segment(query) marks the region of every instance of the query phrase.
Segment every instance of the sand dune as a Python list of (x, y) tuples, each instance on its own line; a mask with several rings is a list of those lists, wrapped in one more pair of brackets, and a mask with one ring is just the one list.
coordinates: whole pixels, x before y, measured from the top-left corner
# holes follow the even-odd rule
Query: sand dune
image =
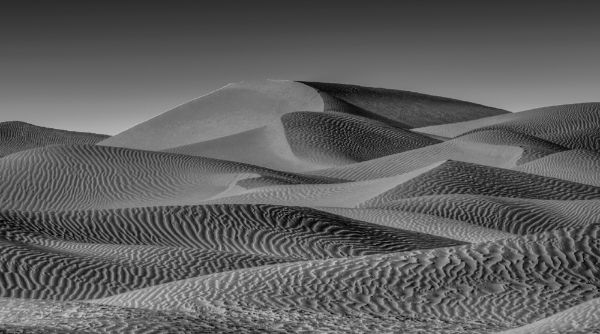
[(459, 245), (465, 242), (347, 219), (331, 214), (305, 208), (243, 205), (216, 205), (210, 206), (148, 208), (47, 213), (2, 212), (0, 243), (3, 267), (0, 273), (0, 297), (66, 300), (97, 298), (163, 283), (217, 272), (276, 263), (313, 259), (322, 259)]
[[(520, 326), (561, 311), (590, 298), (598, 298), (598, 269), (592, 266), (598, 259), (598, 244), (594, 241), (600, 228), (595, 226), (568, 231), (563, 230), (515, 239), (433, 250), (296, 263), (240, 270), (171, 283), (127, 293), (94, 301), (103, 304), (159, 310), (180, 310), (192, 313), (205, 312), (226, 312), (230, 308), (269, 310), (276, 314), (283, 309), (339, 315), (344, 314), (358, 314), (375, 318), (379, 316), (398, 316), (398, 328), (409, 330), (427, 326), (432, 331), (460, 326), (468, 332), (497, 330)], [(554, 255), (563, 259), (559, 267), (553, 260)]]
[(377, 209), (417, 213), (461, 221), (469, 224), (516, 234), (529, 234), (550, 231), (555, 229), (600, 223), (600, 200), (592, 200), (562, 201), (558, 200), (542, 200), (471, 195), (433, 195), (435, 196), (415, 197), (386, 202), (376, 205), (370, 204)]
[(332, 158), (327, 161), (311, 161), (295, 155), (285, 135), (283, 125), (279, 119), (270, 124), (240, 133), (215, 139), (176, 147), (164, 151), (167, 152), (206, 157), (233, 161), (261, 166), (267, 166), (275, 169), (296, 172), (325, 168), (335, 166), (335, 162)]
[(473, 142), (460, 139), (456, 139), (441, 143), (380, 158), (358, 163), (306, 172), (311, 175), (331, 177), (350, 180), (365, 180), (392, 176), (410, 172), (433, 164), (451, 160), (468, 162), (483, 165), (506, 168), (514, 168), (522, 157), (524, 150), (517, 146), (498, 145)]
[(523, 152), (520, 158), (516, 163), (518, 165), (539, 159), (548, 155), (566, 150), (564, 147), (536, 137), (509, 130), (482, 130), (460, 136), (455, 140), (462, 140), (470, 142), (496, 145), (500, 145), (512, 147), (519, 147), (523, 149)]
[(110, 136), (97, 134), (61, 130), (37, 126), (23, 122), (13, 121), (0, 123), (0, 157), (2, 157), (17, 152), (39, 147), (58, 144), (68, 145), (69, 144), (94, 144), (107, 138)]
[(464, 121), (490, 116), (507, 113), (507, 111), (458, 100), (423, 94), (405, 91), (340, 84), (316, 82), (301, 82), (307, 85), (347, 103), (394, 121), (402, 123), (411, 128)]
[(230, 84), (205, 96), (184, 104), (108, 139), (100, 143), (101, 145), (134, 148), (150, 150), (162, 150), (236, 134), (263, 126), (285, 113), (299, 110), (314, 111), (323, 111), (323, 101), (315, 90), (303, 84), (290, 81), (278, 81), (272, 80), (261, 82), (243, 82)]
[(59, 210), (126, 207), (179, 204), (195, 204), (228, 189), (243, 179), (249, 182), (242, 184), (248, 187), (275, 182), (279, 184), (310, 183), (332, 182), (322, 178), (301, 176), (248, 165), (206, 158), (164, 153), (98, 146), (73, 146), (54, 146), (15, 153), (0, 160), (0, 205), (6, 209), (39, 210)]
[(600, 103), (582, 103), (547, 107), (529, 110), (517, 113), (496, 116), (458, 123), (420, 128), (414, 131), (446, 137), (455, 137), (468, 132), (494, 129), (507, 130), (532, 136), (572, 149), (584, 149), (600, 151)]
[(355, 207), (387, 192), (395, 187), (437, 167), (441, 163), (438, 163), (407, 173), (385, 178), (362, 181), (314, 185), (282, 185), (268, 186), (246, 190), (242, 190), (238, 188), (231, 188), (203, 202), (206, 203), (236, 203), (259, 204), (263, 203), (285, 205), (299, 205), (311, 207), (323, 206), (330, 207), (344, 207), (348, 208)]
[(571, 150), (553, 154), (514, 168), (516, 170), (533, 174), (556, 178), (596, 186), (600, 186), (600, 153), (584, 150)]
[(290, 171), (306, 171), (369, 160), (438, 143), (439, 141), (426, 136), (363, 117), (338, 113), (310, 112), (289, 112), (268, 125), (241, 133), (216, 139), (177, 147), (165, 151), (170, 152), (210, 157), (252, 164)]
[(462, 101), (403, 91), (338, 84), (274, 81), (234, 83), (180, 106), (113, 137), (42, 128), (19, 122), (0, 123), (0, 332), (39, 333), (585, 333), (599, 332), (597, 315), (600, 292), (600, 102), (554, 106), (515, 113)]
[(269, 331), (258, 321), (236, 321), (220, 316), (201, 318), (190, 316), (181, 312), (165, 312), (131, 308), (124, 308), (78, 302), (64, 302), (44, 300), (34, 300), (11, 298), (0, 298), (0, 318), (3, 322), (0, 326), (0, 331), (8, 333), (47, 334), (106, 333), (228, 333), (236, 332), (241, 333), (282, 333), (278, 331)]
[(296, 112), (285, 114), (282, 119), (285, 131), (292, 150), (296, 155), (304, 158), (309, 161), (326, 162), (332, 161), (334, 165), (370, 160), (388, 155), (411, 150), (438, 143), (440, 141), (406, 130), (392, 127), (378, 121), (369, 120), (365, 118), (348, 115), (329, 113)]
[[(351, 208), (329, 207), (318, 207), (319, 210), (333, 213), (341, 216), (396, 228), (450, 238), (456, 240), (473, 243), (510, 238), (515, 236), (514, 234), (502, 231), (501, 226), (483, 227), (485, 224), (476, 224), (469, 220), (463, 221), (439, 217), (433, 212), (427, 212), (430, 214), (411, 212), (407, 209), (403, 210), (391, 206), (387, 208)], [(464, 216), (457, 216), (456, 219), (463, 219)]]
[(454, 161), (448, 161), (416, 177), (404, 182), (392, 189), (364, 203), (363, 207), (375, 207), (401, 199), (437, 195), (482, 195), (486, 196), (531, 199), (558, 200), (583, 200), (600, 199), (600, 187), (596, 187), (554, 178), (550, 178), (511, 170)]

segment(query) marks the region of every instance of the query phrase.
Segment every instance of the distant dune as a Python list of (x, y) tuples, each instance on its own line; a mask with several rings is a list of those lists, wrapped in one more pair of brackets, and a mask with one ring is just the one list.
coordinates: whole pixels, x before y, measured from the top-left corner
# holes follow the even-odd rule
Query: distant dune
[(0, 157), (24, 150), (51, 145), (88, 144), (95, 144), (108, 138), (110, 136), (97, 134), (61, 130), (37, 126), (23, 122), (10, 121), (0, 123)]
[(319, 333), (600, 333), (600, 102), (552, 106), (515, 113), (463, 101), (412, 92), (329, 83), (273, 80), (233, 83), (141, 123), (113, 137), (44, 128), (20, 122), (0, 122), (0, 333)]
[(391, 120), (402, 123), (411, 128), (464, 121), (507, 113), (507, 111), (468, 102), (447, 98), (405, 91), (340, 84), (313, 82), (302, 82), (307, 85), (345, 102)]

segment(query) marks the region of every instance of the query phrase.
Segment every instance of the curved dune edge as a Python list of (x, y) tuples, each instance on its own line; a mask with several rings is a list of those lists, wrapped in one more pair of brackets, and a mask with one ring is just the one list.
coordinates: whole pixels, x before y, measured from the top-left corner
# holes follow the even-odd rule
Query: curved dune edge
[(232, 188), (220, 193), (214, 197), (203, 201), (202, 204), (221, 203), (244, 204), (261, 204), (294, 205), (312, 207), (356, 207), (365, 202), (392, 189), (397, 186), (433, 169), (441, 165), (441, 162), (410, 172), (390, 177), (370, 180), (330, 184), (269, 186), (246, 190), (239, 187)]
[(405, 152), (363, 162), (325, 169), (307, 172), (308, 175), (322, 176), (353, 180), (365, 180), (392, 176), (409, 172), (425, 167), (432, 164), (450, 160), (466, 162), (495, 167), (506, 168), (514, 168), (522, 157), (524, 150), (519, 146), (498, 145), (465, 141), (456, 139)]
[(301, 159), (293, 153), (285, 136), (284, 130), (280, 120), (276, 120), (267, 125), (240, 133), (211, 140), (176, 147), (164, 150), (166, 152), (206, 157), (239, 162), (281, 170), (293, 172), (299, 172), (325, 168), (333, 166), (332, 165)]
[(11, 121), (7, 122), (0, 122), (0, 158), (14, 153), (30, 149), (52, 145), (95, 144), (108, 138), (108, 135), (62, 130), (38, 126), (18, 121)]
[(100, 145), (133, 148), (149, 150), (163, 150), (237, 134), (264, 126), (285, 113), (299, 110), (316, 111), (323, 111), (323, 100), (315, 90), (303, 84), (284, 80), (268, 80), (260, 82), (245, 82), (233, 83), (175, 108), (99, 143)]
[(537, 175), (556, 178), (596, 186), (600, 186), (600, 153), (586, 150), (570, 150), (552, 154), (516, 167), (513, 169), (515, 170)]
[(317, 207), (319, 210), (354, 219), (396, 228), (434, 235), (472, 243), (476, 243), (515, 237), (517, 235), (496, 229), (479, 226), (469, 221), (463, 221), (440, 217), (430, 214), (419, 213), (392, 209), (377, 209), (330, 207)]

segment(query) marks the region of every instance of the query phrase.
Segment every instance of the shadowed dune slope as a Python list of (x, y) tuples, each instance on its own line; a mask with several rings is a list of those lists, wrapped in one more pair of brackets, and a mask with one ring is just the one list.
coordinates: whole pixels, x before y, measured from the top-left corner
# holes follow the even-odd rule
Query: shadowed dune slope
[(564, 152), (556, 153), (514, 168), (516, 170), (533, 174), (556, 178), (596, 186), (600, 186), (600, 153), (584, 150), (572, 150)]
[(57, 144), (94, 144), (108, 138), (110, 136), (98, 134), (68, 131), (49, 128), (37, 126), (23, 122), (16, 121), (0, 122), (0, 157), (2, 157), (17, 152), (39, 147)]
[(173, 148), (165, 151), (170, 152), (210, 157), (254, 164), (282, 170), (297, 171), (318, 169), (373, 159), (438, 143), (438, 140), (381, 122), (360, 116), (339, 112), (309, 112), (303, 111), (287, 113), (268, 125), (241, 133), (212, 140)]
[(439, 124), (464, 121), (490, 116), (507, 113), (507, 111), (463, 101), (429, 95), (405, 91), (332, 83), (310, 82), (301, 82), (321, 92), (367, 111), (384, 117), (392, 121), (401, 123), (411, 128), (422, 127)]
[(76, 145), (78, 146), (54, 146), (15, 153), (0, 160), (0, 204), (3, 209), (42, 210), (59, 210), (145, 206), (177, 204), (195, 204), (238, 184), (238, 181), (246, 179), (256, 184), (247, 186), (257, 186), (264, 182), (285, 184), (306, 183), (327, 183), (332, 181), (325, 178), (307, 177), (234, 162), (191, 156), (100, 146)]
[(137, 125), (100, 143), (101, 145), (133, 148), (151, 150), (163, 150), (235, 134), (261, 127), (269, 123), (286, 113), (299, 110), (316, 111), (323, 111), (323, 102), (319, 94), (313, 89), (303, 84), (290, 81), (281, 81), (269, 80), (262, 82), (243, 82), (230, 84), (218, 90), (177, 107), (143, 123)]
[(515, 167), (517, 163), (522, 157), (524, 150), (517, 146), (498, 145), (474, 142), (459, 139), (455, 139), (444, 142), (363, 162), (342, 166), (307, 172), (307, 174), (353, 180), (364, 180), (387, 177), (410, 172), (430, 165), (448, 160), (461, 161), (496, 167), (509, 168)]
[(434, 126), (416, 129), (417, 132), (447, 137), (455, 137), (471, 131), (494, 130), (507, 130), (533, 136), (570, 149), (584, 149), (600, 151), (600, 103), (581, 103), (538, 108), (513, 114), (497, 116), (459, 123)]
[(517, 234), (528, 234), (544, 232), (562, 228), (583, 226), (591, 224), (600, 223), (600, 200), (579, 200), (575, 201), (541, 200), (485, 196), (471, 195), (438, 195), (430, 196), (407, 198), (376, 205), (375, 208), (390, 211), (397, 211), (418, 213), (456, 220), (481, 227)]
[(548, 233), (486, 243), (403, 253), (313, 261), (262, 267), (210, 275), (139, 290), (94, 301), (96, 303), (160, 310), (205, 309), (215, 308), (214, 312), (225, 311), (228, 306), (242, 308), (268, 310), (276, 314), (280, 310), (298, 310), (331, 314), (359, 314), (364, 317), (395, 316), (402, 317), (407, 331), (426, 322), (429, 332), (460, 326), (464, 332), (480, 332), (513, 328), (550, 316), (587, 300), (600, 297), (599, 270), (596, 265), (600, 260), (599, 225), (571, 230), (559, 230)]
[(555, 200), (583, 200), (600, 199), (600, 187), (593, 186), (505, 169), (454, 161), (449, 161), (403, 183), (381, 195), (366, 202), (364, 207), (373, 207), (378, 206), (401, 199), (434, 195), (480, 195), (498, 197)]
[(327, 113), (339, 113), (357, 116), (381, 122), (396, 128), (402, 128), (406, 129), (411, 128), (411, 126), (391, 119), (373, 112), (364, 109), (338, 98), (332, 96), (322, 91), (318, 91), (324, 103), (324, 111)]
[(298, 156), (310, 161), (322, 162), (326, 163), (330, 161), (339, 164), (365, 161), (438, 143), (440, 141), (410, 131), (389, 126), (383, 123), (356, 116), (337, 113), (293, 112), (282, 116), (282, 121), (287, 139), (293, 152)]

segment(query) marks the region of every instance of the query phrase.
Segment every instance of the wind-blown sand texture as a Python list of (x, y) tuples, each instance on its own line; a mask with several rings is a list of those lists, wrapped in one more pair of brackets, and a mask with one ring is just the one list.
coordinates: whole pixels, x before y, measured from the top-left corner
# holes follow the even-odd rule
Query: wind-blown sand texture
[(51, 145), (89, 144), (95, 144), (108, 138), (110, 136), (97, 134), (68, 131), (42, 127), (22, 122), (14, 121), (9, 121), (0, 123), (0, 157), (2, 157), (17, 152), (39, 147)]
[(0, 332), (17, 333), (565, 333), (600, 333), (600, 102), (553, 106), (515, 113), (463, 101), (403, 91), (338, 84), (271, 80), (230, 84), (111, 137), (43, 128), (20, 122), (0, 122)]

